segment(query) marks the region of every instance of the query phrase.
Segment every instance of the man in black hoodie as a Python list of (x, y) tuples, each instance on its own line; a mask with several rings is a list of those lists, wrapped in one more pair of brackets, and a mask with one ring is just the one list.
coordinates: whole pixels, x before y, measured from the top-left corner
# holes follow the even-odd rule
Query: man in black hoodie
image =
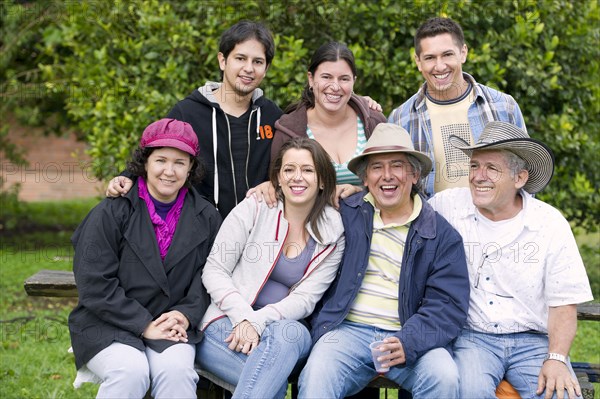
[[(223, 33), (220, 39), (218, 58), (222, 77), (222, 82), (208, 82), (177, 103), (167, 116), (190, 124), (198, 136), (202, 155), (207, 169), (206, 177), (195, 186), (196, 190), (216, 206), (223, 218), (244, 198), (248, 189), (268, 180), (270, 153), (275, 121), (282, 115), (281, 108), (263, 96), (263, 92), (259, 87), (273, 59), (275, 50), (273, 38), (269, 30), (262, 24), (248, 21), (240, 21)], [(124, 195), (132, 186), (131, 180), (124, 176), (119, 176), (111, 180), (106, 195), (113, 196)]]

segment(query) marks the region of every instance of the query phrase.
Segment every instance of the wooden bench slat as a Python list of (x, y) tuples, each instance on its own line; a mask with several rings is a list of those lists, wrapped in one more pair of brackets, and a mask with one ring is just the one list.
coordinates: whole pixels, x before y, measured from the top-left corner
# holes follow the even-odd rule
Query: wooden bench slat
[(368, 387), (381, 388), (401, 389), (401, 386), (390, 380), (382, 376), (378, 376), (369, 382)]
[(207, 371), (200, 369), (197, 368), (196, 370), (199, 375), (205, 378), (211, 382), (222, 388), (232, 392), (235, 390), (235, 386), (232, 385), (222, 380), (216, 376)]
[[(25, 289), (28, 295), (33, 296), (70, 297), (77, 297), (77, 290), (73, 274), (74, 273), (70, 271), (48, 270), (44, 269), (30, 277), (24, 282)], [(585, 320), (600, 321), (600, 303), (587, 303), (577, 305), (577, 316), (579, 320)]]
[(573, 368), (576, 373), (583, 373), (587, 374), (590, 382), (599, 383), (600, 381), (600, 364), (581, 362), (570, 362)]
[(27, 279), (24, 283), (24, 287), (28, 295), (33, 296), (69, 297), (77, 297), (77, 289), (74, 277), (73, 272), (69, 271), (49, 270), (40, 270), (40, 271)]
[(583, 320), (600, 321), (600, 303), (586, 303), (577, 305), (578, 319)]

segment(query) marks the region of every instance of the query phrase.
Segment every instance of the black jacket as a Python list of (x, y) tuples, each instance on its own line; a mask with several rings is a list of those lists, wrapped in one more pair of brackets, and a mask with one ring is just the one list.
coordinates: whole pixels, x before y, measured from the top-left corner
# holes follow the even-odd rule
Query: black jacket
[(89, 213), (74, 233), (72, 240), (75, 250), (73, 266), (79, 297), (79, 303), (69, 316), (69, 328), (77, 369), (85, 364), (94, 356), (113, 342), (119, 342), (143, 350), (147, 345), (160, 352), (174, 343), (166, 340), (143, 340), (141, 335), (148, 324), (164, 312), (178, 310), (189, 319), (188, 339), (190, 343), (198, 343), (202, 337), (198, 327), (202, 317), (210, 302), (201, 280), (201, 273), (222, 219), (217, 211), (193, 189), (188, 190), (172, 243), (163, 263), (160, 257), (157, 241), (145, 202), (138, 195), (138, 188), (135, 184), (125, 197), (105, 199)]
[[(186, 98), (176, 104), (167, 117), (187, 122), (192, 126), (199, 139), (200, 153), (207, 168), (207, 174), (201, 183), (195, 186), (199, 193), (204, 196), (217, 207), (223, 218), (244, 198), (247, 190), (263, 182), (268, 180), (268, 171), (270, 160), (270, 153), (275, 121), (282, 115), (281, 109), (271, 101), (262, 96), (262, 90), (256, 89), (253, 95), (249, 125), (247, 130), (249, 151), (245, 164), (246, 187), (236, 187), (231, 156), (229, 123), (225, 114), (211, 93), (219, 87), (220, 83), (208, 82), (205, 86), (198, 88)], [(216, 167), (215, 165), (213, 135), (217, 141)], [(215, 183), (218, 183), (218, 202), (215, 198)], [(216, 132), (213, 132), (213, 122), (216, 126)], [(218, 182), (215, 174), (218, 170)]]

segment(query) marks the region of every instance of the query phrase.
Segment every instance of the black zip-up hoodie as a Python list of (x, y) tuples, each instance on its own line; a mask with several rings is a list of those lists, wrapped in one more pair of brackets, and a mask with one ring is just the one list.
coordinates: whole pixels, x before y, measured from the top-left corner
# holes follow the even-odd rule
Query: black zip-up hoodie
[[(274, 103), (264, 97), (261, 89), (255, 89), (252, 98), (251, 113), (247, 130), (249, 150), (245, 164), (246, 187), (236, 187), (235, 177), (231, 149), (231, 135), (229, 122), (225, 113), (220, 107), (212, 92), (220, 87), (221, 83), (213, 82), (209, 82), (200, 87), (183, 100), (177, 103), (166, 117), (187, 122), (192, 126), (199, 139), (200, 154), (206, 164), (206, 174), (203, 180), (195, 186), (197, 191), (215, 205), (223, 218), (244, 198), (247, 190), (267, 180), (270, 160), (270, 152), (275, 122), (282, 114), (281, 109)], [(216, 152), (214, 144), (216, 140)]]

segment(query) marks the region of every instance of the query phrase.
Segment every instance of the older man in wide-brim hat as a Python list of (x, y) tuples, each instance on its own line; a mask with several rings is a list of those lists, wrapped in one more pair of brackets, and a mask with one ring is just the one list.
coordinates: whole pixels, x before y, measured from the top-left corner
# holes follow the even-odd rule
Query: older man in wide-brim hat
[[(468, 306), (469, 288), (465, 256), (461, 236), (418, 194), (422, 179), (431, 171), (431, 159), (415, 150), (407, 131), (395, 124), (378, 124), (368, 141), (362, 154), (351, 160), (348, 167), (363, 180), (366, 190), (341, 201), (340, 211), (344, 225), (347, 244), (338, 276), (324, 297), (320, 308), (312, 317), (312, 333), (315, 344), (299, 380), (300, 398), (340, 398), (358, 392), (379, 374), (402, 385), (404, 389), (411, 391), (414, 398), (458, 398), (458, 372), (450, 352), (450, 344), (464, 326)], [(383, 367), (376, 367), (369, 344), (380, 340), (384, 342), (375, 349), (384, 352), (377, 356)]]
[(461, 233), (465, 244), (471, 285), (470, 305), (467, 324), (454, 345), (454, 355), (459, 369), (461, 398), (492, 398), (498, 382), (504, 378), (510, 382), (524, 399), (544, 394), (549, 399), (555, 391), (561, 398), (566, 393), (571, 399), (582, 394), (568, 359), (568, 353), (577, 328), (576, 305), (593, 299), (585, 269), (569, 224), (557, 209), (531, 196), (544, 188), (553, 177), (554, 155), (545, 144), (529, 137), (524, 130), (506, 122), (489, 122), (475, 146), (451, 135), (450, 143), (470, 156), (469, 188), (456, 188), (438, 193), (428, 202)]

